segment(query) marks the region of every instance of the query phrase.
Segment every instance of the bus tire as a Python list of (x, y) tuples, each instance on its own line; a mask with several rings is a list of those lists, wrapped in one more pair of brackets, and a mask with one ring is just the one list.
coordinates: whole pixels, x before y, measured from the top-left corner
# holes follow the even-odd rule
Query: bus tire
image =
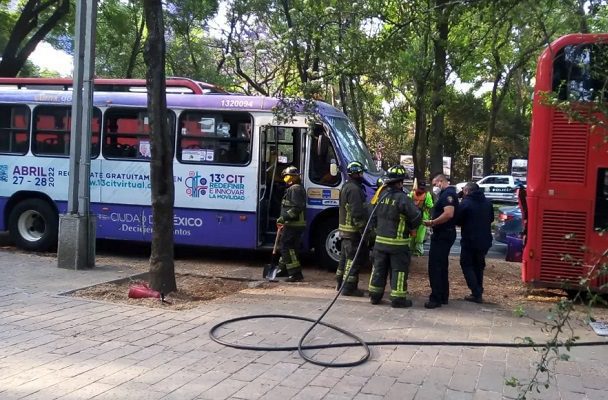
[(58, 217), (57, 213), (54, 209), (47, 201), (39, 199), (27, 199), (17, 204), (12, 210), (9, 216), (9, 235), (17, 247), (24, 250), (33, 251), (47, 251), (57, 245), (58, 229)]
[(340, 251), (341, 245), (338, 233), (338, 223), (337, 218), (331, 218), (321, 223), (316, 232), (317, 233), (315, 247), (317, 258), (321, 267), (325, 268), (326, 270), (335, 272), (338, 266), (340, 255)]

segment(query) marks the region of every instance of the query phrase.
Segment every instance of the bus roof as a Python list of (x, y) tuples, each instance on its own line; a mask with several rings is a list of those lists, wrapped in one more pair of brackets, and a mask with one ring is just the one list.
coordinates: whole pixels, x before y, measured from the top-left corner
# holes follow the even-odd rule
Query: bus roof
[[(210, 96), (187, 96), (167, 93), (167, 103), (169, 107), (186, 109), (193, 108), (199, 108), (213, 110), (236, 111), (272, 111), (279, 103), (280, 99), (261, 96), (250, 96), (221, 93)], [(0, 88), (0, 103), (57, 104), (72, 104), (72, 91), (34, 90), (8, 90)], [(112, 106), (143, 107), (147, 106), (147, 93), (119, 92), (94, 92), (94, 105), (99, 107)], [(345, 118), (345, 114), (336, 108), (324, 102), (316, 101), (316, 112), (323, 116), (329, 116)]]
[[(6, 78), (0, 77), (0, 88), (9, 88), (31, 90), (58, 90), (67, 91), (72, 89), (73, 81), (71, 78)], [(191, 94), (196, 94), (200, 95), (205, 94), (228, 93), (215, 85), (182, 77), (167, 77), (166, 84), (168, 93)], [(98, 91), (113, 92), (146, 92), (146, 80), (142, 79), (128, 79), (94, 78), (94, 90)]]

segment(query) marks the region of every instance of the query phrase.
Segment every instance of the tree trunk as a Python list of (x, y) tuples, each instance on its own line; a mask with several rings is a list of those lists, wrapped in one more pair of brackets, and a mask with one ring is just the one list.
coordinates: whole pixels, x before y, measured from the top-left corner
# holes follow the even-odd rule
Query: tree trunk
[(339, 82), (339, 89), (340, 105), (342, 109), (343, 112), (347, 115), (349, 115), (347, 103), (346, 85), (345, 81), (345, 77), (344, 75), (340, 75)]
[(449, 28), (449, 15), (448, 0), (437, 0), (435, 15), (437, 19), (437, 36), (434, 40), (434, 64), (432, 78), (432, 95), (431, 93), (432, 106), (431, 129), (429, 141), (431, 164), (431, 174), (441, 173), (443, 170), (443, 140), (445, 128), (445, 108), (443, 100), (445, 94), (446, 80), (447, 56), (447, 48)]
[(132, 47), (127, 68), (125, 75), (127, 79), (133, 78), (133, 74), (135, 67), (137, 56), (141, 51), (140, 47), (144, 29), (145, 27), (145, 19), (142, 15), (142, 19), (136, 35), (135, 42)]
[[(41, 2), (38, 0), (28, 0), (24, 4), (18, 19), (11, 31), (6, 45), (3, 51), (0, 61), (0, 76), (7, 77), (16, 77), (25, 64), (28, 58), (38, 45), (46, 36), (69, 12), (70, 7), (69, 0), (52, 0), (45, 2)], [(52, 11), (49, 17), (44, 20), (40, 16), (47, 14), (51, 9)]]
[(144, 10), (148, 34), (144, 50), (144, 56), (147, 66), (146, 76), (148, 95), (148, 106), (150, 129), (151, 153), (150, 169), (152, 212), (154, 224), (153, 228), (150, 262), (150, 287), (162, 293), (166, 294), (177, 290), (174, 269), (173, 235), (174, 227), (174, 197), (172, 143), (167, 118), (165, 65), (165, 46), (163, 12), (161, 0), (144, 0)]
[(414, 172), (414, 176), (419, 180), (425, 180), (427, 161), (427, 145), (428, 139), (427, 134), (425, 102), (426, 91), (424, 82), (416, 82), (416, 95), (414, 107), (415, 109), (415, 128), (413, 148)]
[(359, 115), (359, 111), (357, 103), (357, 97), (355, 85), (353, 81), (352, 76), (348, 76), (348, 81), (350, 94), (352, 118), (356, 128), (359, 132), (362, 122)]

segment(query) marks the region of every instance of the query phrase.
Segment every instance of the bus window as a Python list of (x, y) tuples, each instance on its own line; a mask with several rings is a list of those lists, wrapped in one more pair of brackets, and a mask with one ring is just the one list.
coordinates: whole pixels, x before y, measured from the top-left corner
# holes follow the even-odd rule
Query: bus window
[(249, 113), (235, 112), (214, 113), (197, 111), (184, 111), (179, 118), (179, 134), (177, 146), (177, 158), (180, 162), (191, 163), (226, 164), (235, 165), (247, 165), (251, 158), (251, 145), (252, 121)]
[[(149, 131), (150, 133), (147, 111), (142, 109), (128, 108), (112, 108), (107, 110), (104, 116), (104, 136), (102, 153), (105, 158), (112, 159), (118, 158), (125, 159), (130, 159), (149, 160), (151, 157), (151, 153)], [(168, 123), (171, 137), (174, 138), (174, 118), (172, 113), (168, 113)]]
[(337, 157), (332, 144), (328, 137), (325, 135), (322, 127), (318, 125), (314, 129), (313, 135), (311, 139), (311, 144), (309, 154), (309, 177), (312, 182), (317, 184), (329, 186), (335, 186), (339, 184), (341, 179), (340, 174), (332, 176), (330, 172), (330, 166), (332, 162), (337, 164)]
[(608, 168), (598, 168), (596, 191), (595, 218), (594, 219), (594, 229), (603, 231), (608, 229)]
[(606, 100), (605, 83), (601, 76), (605, 74), (606, 60), (608, 56), (608, 46), (603, 44), (584, 44), (582, 45), (572, 45), (566, 46), (557, 53), (554, 61), (553, 84), (553, 91), (556, 92), (559, 100), (580, 101), (585, 102), (598, 100), (602, 99)]
[[(38, 106), (34, 111), (34, 126), (33, 135), (32, 152), (37, 155), (50, 156), (69, 156), (70, 152), (71, 114), (71, 106)], [(91, 149), (90, 158), (96, 158), (99, 154), (100, 131), (99, 122), (101, 118), (101, 111), (94, 107), (91, 122)]]
[(30, 113), (28, 107), (20, 105), (0, 105), (0, 153), (19, 154), (23, 155), (27, 153), (29, 146), (29, 133)]

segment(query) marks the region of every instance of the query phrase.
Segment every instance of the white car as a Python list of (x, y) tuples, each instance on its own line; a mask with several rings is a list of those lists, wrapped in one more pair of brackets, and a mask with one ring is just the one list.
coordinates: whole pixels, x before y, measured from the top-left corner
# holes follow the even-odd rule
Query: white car
[[(519, 184), (521, 183), (520, 180), (510, 175), (489, 175), (476, 182), (484, 192), (486, 198), (495, 201), (517, 202), (516, 190)], [(456, 188), (457, 192), (461, 192), (466, 182), (456, 184)]]

